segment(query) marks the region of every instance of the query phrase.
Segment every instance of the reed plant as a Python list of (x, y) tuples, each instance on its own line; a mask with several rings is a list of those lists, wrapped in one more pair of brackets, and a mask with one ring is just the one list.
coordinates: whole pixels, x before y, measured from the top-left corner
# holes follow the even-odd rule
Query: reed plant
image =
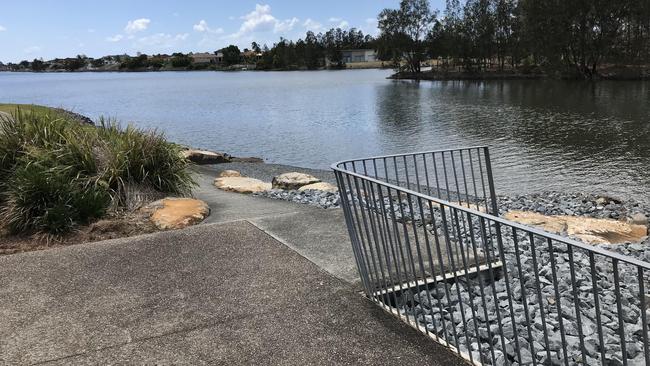
[(87, 223), (104, 215), (110, 210), (118, 210), (132, 206), (128, 200), (133, 187), (161, 194), (188, 195), (195, 184), (188, 169), (189, 162), (182, 156), (180, 147), (167, 141), (162, 133), (154, 130), (144, 130), (129, 126), (124, 128), (114, 121), (101, 119), (97, 126), (85, 125), (56, 113), (32, 110), (28, 112), (18, 109), (9, 117), (0, 115), (0, 224), (13, 233), (33, 231), (57, 235), (68, 232), (78, 225)]

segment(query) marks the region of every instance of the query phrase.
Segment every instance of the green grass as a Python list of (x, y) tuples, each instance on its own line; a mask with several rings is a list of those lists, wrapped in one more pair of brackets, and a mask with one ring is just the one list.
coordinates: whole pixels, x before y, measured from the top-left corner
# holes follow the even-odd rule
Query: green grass
[[(189, 163), (182, 157), (180, 147), (166, 141), (163, 135), (156, 131), (141, 130), (130, 126), (123, 128), (114, 122), (101, 120), (98, 127), (80, 123), (46, 107), (28, 106), (25, 111), (21, 105), (11, 111), (12, 118), (0, 118), (0, 223), (14, 233), (34, 231), (58, 235), (69, 231), (76, 226), (101, 217), (109, 210), (118, 209), (129, 206), (129, 191), (134, 187), (166, 194), (183, 195), (189, 193), (194, 183), (187, 168)], [(8, 105), (0, 105), (0, 110), (9, 110)]]
[(52, 108), (44, 106), (39, 105), (21, 104), (0, 104), (0, 112), (3, 112), (11, 114), (15, 113), (19, 109), (24, 112), (28, 112), (51, 113), (57, 113)]

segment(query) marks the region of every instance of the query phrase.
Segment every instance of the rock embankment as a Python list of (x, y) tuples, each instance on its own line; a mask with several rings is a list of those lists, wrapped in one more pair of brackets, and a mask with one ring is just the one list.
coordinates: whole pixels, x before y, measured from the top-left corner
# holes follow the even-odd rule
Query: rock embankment
[(339, 207), (340, 201), (337, 187), (331, 183), (323, 182), (318, 178), (306, 173), (294, 172), (282, 173), (274, 176), (271, 183), (256, 178), (244, 177), (239, 171), (231, 170), (223, 170), (215, 180), (214, 185), (218, 188), (227, 191), (246, 194), (253, 194), (257, 196), (286, 200), (297, 203), (308, 204), (324, 208), (334, 208)]

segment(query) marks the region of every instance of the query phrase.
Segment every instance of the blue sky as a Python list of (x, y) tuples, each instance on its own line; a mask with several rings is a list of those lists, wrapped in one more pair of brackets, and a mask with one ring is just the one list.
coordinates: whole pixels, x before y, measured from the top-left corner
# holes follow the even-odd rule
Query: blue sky
[[(54, 0), (2, 1), (0, 16), (0, 62), (16, 62), (26, 59), (63, 57), (84, 54), (95, 57), (111, 54), (159, 53), (201, 51), (213, 51), (231, 44), (247, 48), (253, 40), (271, 45), (281, 37), (296, 39), (303, 36), (307, 30), (319, 31), (338, 26), (344, 28), (355, 27), (372, 34), (376, 33), (376, 16), (385, 7), (397, 8), (399, 0), (330, 0), (326, 1), (288, 0), (247, 1), (203, 0), (176, 1), (170, 0), (113, 0), (109, 2), (93, 0)], [(431, 0), (432, 6), (440, 9), (444, 8), (444, 0)]]

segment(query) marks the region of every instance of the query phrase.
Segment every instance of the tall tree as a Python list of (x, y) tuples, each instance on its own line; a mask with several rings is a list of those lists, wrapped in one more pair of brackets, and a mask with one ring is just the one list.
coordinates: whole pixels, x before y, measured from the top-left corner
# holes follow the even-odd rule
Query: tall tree
[(224, 48), (220, 50), (222, 52), (223, 56), (223, 63), (227, 66), (233, 65), (237, 64), (241, 62), (241, 52), (239, 48), (237, 46), (233, 45), (229, 45), (229, 46)]
[(398, 62), (404, 61), (408, 71), (415, 73), (421, 72), (421, 63), (426, 59), (426, 47), (425, 40), (436, 19), (436, 13), (430, 8), (428, 0), (401, 0), (399, 9), (385, 9), (380, 13), (378, 18), (379, 22), (380, 35), (392, 50), (392, 53)]

